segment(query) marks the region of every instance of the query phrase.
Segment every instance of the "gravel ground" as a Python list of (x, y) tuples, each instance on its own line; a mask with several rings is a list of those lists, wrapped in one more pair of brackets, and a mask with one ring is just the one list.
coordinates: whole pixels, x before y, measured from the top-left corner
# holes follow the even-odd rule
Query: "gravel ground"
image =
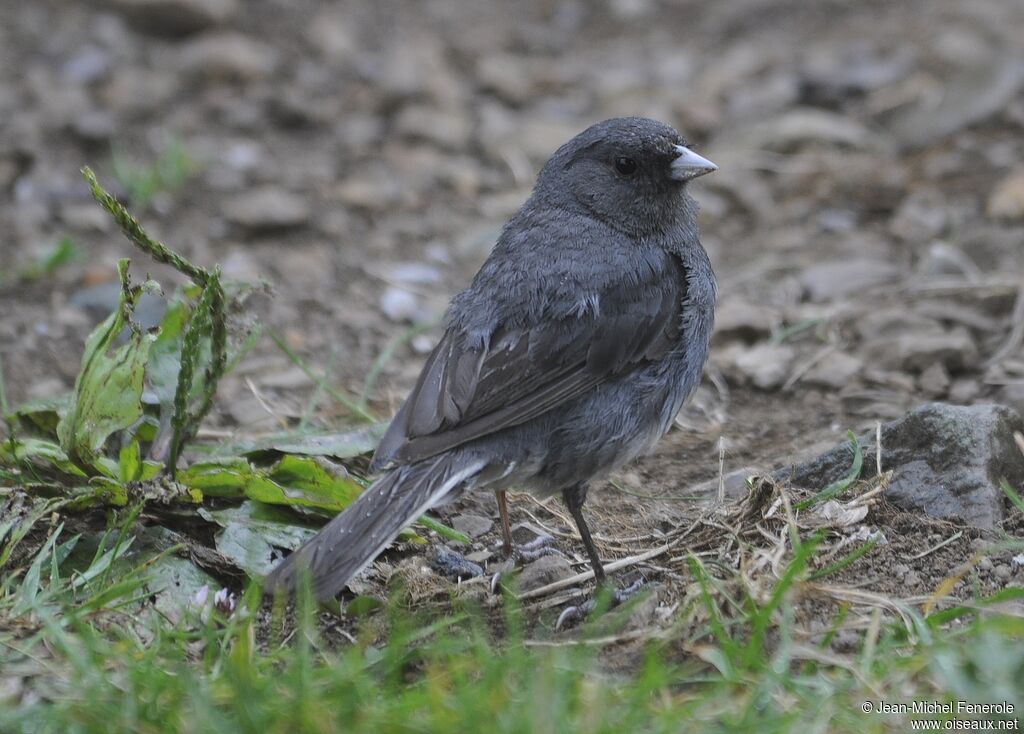
[[(10, 403), (71, 389), (84, 337), (116, 301), (116, 258), (133, 255), (138, 277), (148, 267), (92, 203), (77, 170), (87, 163), (118, 193), (136, 197), (134, 209), (154, 234), (202, 264), (222, 263), (229, 278), (267, 278), (275, 293), (257, 304), (262, 317), (316, 370), (330, 370), (333, 383), (357, 392), (381, 350), (416, 324), (426, 330), (400, 345), (383, 369), (374, 407), (387, 415), (413, 383), (447, 301), (482, 263), (504, 219), (524, 201), (538, 167), (557, 146), (595, 120), (618, 114), (641, 114), (672, 122), (722, 169), (696, 185), (703, 238), (721, 280), (718, 328), (706, 382), (655, 454), (620, 473), (619, 486), (657, 501), (599, 489), (590, 500), (599, 536), (620, 539), (680, 523), (694, 508), (673, 498), (716, 488), (722, 448), (725, 471), (786, 466), (932, 399), (963, 405), (998, 401), (1024, 410), (1024, 53), (1024, 4), (990, 0), (833, 1), (705, 0), (610, 0), (603, 2), (343, 2), (203, 0), (113, 0), (71, 4), (44, 0), (0, 5), (0, 352)], [(227, 435), (264, 433), (300, 417), (316, 386), (266, 339), (224, 384), (209, 426)], [(882, 591), (933, 588), (979, 541), (971, 532), (912, 566), (889, 558), (860, 569)], [(915, 555), (952, 534), (897, 513), (877, 519)], [(155, 160), (190, 164), (185, 184), (164, 183), (142, 199), (127, 169), (151, 170)], [(31, 278), (30, 267), (67, 236), (81, 256), (48, 276)], [(567, 532), (556, 505), (539, 509), (522, 497), (515, 504), (516, 521), (537, 519)], [(996, 584), (1021, 583), (1024, 571), (1006, 558), (982, 570)], [(483, 496), (446, 511), (448, 518), (495, 516), (493, 501)], [(325, 427), (345, 424), (344, 409), (324, 403), (315, 417)], [(154, 276), (173, 284), (174, 275), (154, 266)], [(481, 534), (480, 549), (495, 537), (491, 528)]]

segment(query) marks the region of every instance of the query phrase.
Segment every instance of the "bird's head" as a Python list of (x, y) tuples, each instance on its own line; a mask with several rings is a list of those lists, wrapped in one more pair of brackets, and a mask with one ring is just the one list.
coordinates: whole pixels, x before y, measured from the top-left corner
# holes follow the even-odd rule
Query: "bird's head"
[(693, 152), (679, 133), (669, 125), (646, 118), (631, 117), (609, 119), (589, 127), (561, 147), (546, 164), (538, 177), (536, 195), (551, 203), (582, 210), (621, 231), (641, 236), (663, 231), (687, 213), (685, 189), (688, 181), (716, 170), (715, 164)]

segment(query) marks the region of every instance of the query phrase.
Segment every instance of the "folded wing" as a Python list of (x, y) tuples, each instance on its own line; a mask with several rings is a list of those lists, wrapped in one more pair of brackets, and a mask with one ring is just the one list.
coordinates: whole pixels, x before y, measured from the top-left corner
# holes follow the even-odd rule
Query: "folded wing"
[(484, 344), (474, 343), (458, 331), (450, 328), (430, 355), (413, 390), (387, 430), (374, 459), (373, 469), (422, 460), (486, 435), (523, 423), (573, 400), (604, 381), (615, 379), (661, 357), (678, 345), (681, 336), (682, 310), (686, 296), (685, 273), (677, 258), (666, 253), (664, 266), (640, 282), (622, 283), (597, 295), (597, 308), (584, 309), (582, 314), (549, 314), (538, 323), (522, 328), (497, 327)]

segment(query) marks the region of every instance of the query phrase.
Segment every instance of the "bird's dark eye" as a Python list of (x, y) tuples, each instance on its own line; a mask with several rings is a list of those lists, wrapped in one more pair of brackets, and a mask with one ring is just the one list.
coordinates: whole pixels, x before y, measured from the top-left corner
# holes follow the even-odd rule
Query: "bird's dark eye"
[(622, 156), (615, 159), (615, 168), (618, 173), (624, 176), (631, 176), (636, 172), (638, 167), (636, 161), (631, 158)]

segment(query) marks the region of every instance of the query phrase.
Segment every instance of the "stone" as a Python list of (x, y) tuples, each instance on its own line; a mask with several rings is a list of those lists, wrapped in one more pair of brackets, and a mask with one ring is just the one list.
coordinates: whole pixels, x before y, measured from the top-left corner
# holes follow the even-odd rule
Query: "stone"
[(525, 73), (521, 56), (494, 53), (483, 56), (475, 67), (478, 81), (483, 90), (493, 93), (507, 103), (517, 106), (527, 103), (533, 94), (533, 88), (529, 75)]
[(977, 346), (969, 331), (963, 327), (956, 327), (950, 330), (921, 333), (914, 331), (869, 340), (863, 347), (864, 354), (882, 368), (923, 372), (937, 362), (951, 372), (957, 372), (975, 365), (978, 359)]
[(834, 351), (829, 353), (813, 365), (803, 377), (802, 381), (807, 384), (833, 389), (840, 389), (846, 386), (859, 375), (864, 366), (863, 360), (858, 357), (839, 351)]
[(479, 125), (476, 132), (480, 146), (497, 158), (510, 155), (515, 157), (506, 160), (518, 182), (532, 181), (535, 174), (533, 163), (541, 163), (546, 160), (566, 141), (579, 132), (578, 126), (575, 122), (546, 114), (525, 115), (517, 113), (496, 102), (480, 104)]
[(389, 286), (380, 294), (379, 305), (383, 313), (390, 321), (398, 323), (413, 322), (421, 312), (421, 304), (416, 295), (405, 289), (394, 286)]
[(457, 151), (465, 150), (469, 146), (472, 133), (472, 127), (468, 116), (460, 110), (449, 108), (441, 108), (424, 105), (406, 105), (399, 113), (394, 123), (395, 132), (411, 140), (426, 141), (446, 150)]
[(325, 8), (319, 12), (309, 24), (306, 30), (306, 36), (312, 47), (319, 51), (324, 58), (333, 62), (346, 62), (354, 58), (358, 51), (358, 46), (349, 27), (349, 22), (346, 18), (343, 9)]
[(769, 336), (778, 318), (769, 309), (735, 298), (729, 298), (721, 302), (716, 309), (714, 338), (718, 341), (741, 340), (750, 343)]
[(69, 130), (82, 141), (89, 144), (95, 144), (108, 143), (113, 137), (118, 127), (115, 118), (109, 111), (94, 109), (87, 109), (70, 119), (68, 126)]
[(988, 216), (994, 219), (1009, 221), (1024, 221), (1024, 169), (1018, 169), (998, 182), (989, 196), (986, 209)]
[[(751, 465), (724, 473), (722, 480), (725, 501), (740, 499), (748, 494), (748, 488), (747, 479), (753, 476), (759, 476), (764, 473), (763, 469)], [(710, 500), (716, 499), (719, 491), (719, 479), (717, 478), (704, 481), (688, 489), (686, 493)]]
[(770, 150), (781, 153), (791, 153), (809, 144), (814, 144), (855, 149), (869, 149), (877, 146), (878, 136), (870, 132), (864, 125), (848, 116), (833, 112), (812, 108), (796, 107), (770, 119), (755, 123), (727, 136), (731, 141), (734, 136), (742, 139), (745, 146)]
[(431, 547), (428, 557), (431, 568), (441, 575), (456, 580), (473, 578), (483, 575), (483, 568), (478, 564), (468, 560), (461, 554), (442, 545)]
[(948, 393), (951, 383), (951, 379), (948, 372), (941, 362), (935, 362), (924, 369), (919, 379), (920, 390), (933, 399), (943, 397)]
[(894, 281), (900, 277), (902, 269), (889, 261), (861, 258), (842, 261), (828, 261), (814, 264), (804, 269), (799, 276), (799, 281), (809, 299), (814, 302), (825, 302), (851, 295), (875, 286)]
[(492, 529), (494, 524), (491, 519), (480, 515), (470, 514), (460, 514), (451, 518), (450, 523), (454, 529), (465, 534), (472, 538), (476, 538), (484, 535)]
[(278, 58), (276, 50), (268, 45), (236, 32), (226, 32), (202, 36), (188, 43), (181, 49), (180, 62), (182, 69), (197, 76), (213, 80), (248, 81), (267, 78), (275, 71)]
[(736, 356), (734, 363), (737, 369), (755, 386), (762, 389), (768, 390), (780, 387), (790, 374), (790, 366), (795, 356), (794, 348), (784, 345), (777, 345), (762, 343), (741, 352)]
[(962, 129), (996, 115), (1012, 101), (1024, 82), (1024, 69), (1014, 54), (995, 53), (985, 60), (970, 64), (956, 64), (958, 71), (955, 77), (950, 79), (940, 94), (923, 95), (920, 102), (899, 110), (889, 121), (888, 128), (904, 148), (913, 149), (924, 147), (940, 140)]
[[(893, 477), (885, 497), (905, 510), (962, 522), (975, 528), (994, 529), (1005, 516), (1006, 498), (999, 485), (1004, 479), (1015, 487), (1024, 486), (1024, 455), (1017, 449), (1013, 434), (1024, 430), (1024, 419), (1013, 409), (997, 405), (954, 406), (942, 403), (927, 403), (882, 428), (881, 449), (883, 471), (893, 470)], [(843, 444), (808, 462), (776, 473), (774, 478), (801, 487), (818, 490), (848, 475), (853, 455), (848, 444)], [(874, 431), (858, 438), (865, 456), (874, 457), (876, 451)], [(861, 478), (874, 477), (876, 465), (873, 459), (863, 463)]]
[(518, 583), (520, 592), (526, 592), (572, 576), (574, 572), (569, 562), (565, 557), (555, 554), (541, 556), (541, 557), (525, 566), (519, 576)]
[(981, 393), (981, 387), (976, 379), (964, 378), (954, 380), (949, 390), (949, 401), (955, 404), (968, 404), (974, 401)]
[(184, 36), (225, 23), (237, 13), (239, 6), (238, 0), (110, 0), (110, 4), (125, 17), (128, 22), (136, 28), (153, 35), (173, 37)]
[(224, 206), (224, 215), (232, 223), (254, 232), (272, 231), (297, 227), (307, 224), (310, 214), (310, 207), (302, 197), (275, 186), (265, 186), (229, 199)]
[(889, 228), (894, 235), (905, 241), (915, 243), (925, 243), (938, 236), (947, 225), (947, 204), (941, 192), (933, 189), (921, 189), (913, 192), (903, 199), (891, 220)]
[(381, 269), (386, 281), (412, 285), (433, 285), (440, 282), (442, 275), (440, 270), (429, 264), (417, 261), (397, 261), (383, 264)]
[(340, 202), (349, 207), (374, 211), (386, 208), (401, 199), (402, 193), (393, 173), (382, 167), (378, 166), (360, 170), (336, 186), (333, 193)]
[(854, 97), (860, 97), (875, 90), (895, 83), (910, 73), (913, 68), (913, 55), (908, 48), (899, 48), (883, 53), (878, 49), (865, 46), (861, 41), (847, 46), (828, 44), (820, 49), (812, 50), (807, 61), (801, 71), (800, 89), (802, 101), (815, 106), (828, 107), (838, 106)]

